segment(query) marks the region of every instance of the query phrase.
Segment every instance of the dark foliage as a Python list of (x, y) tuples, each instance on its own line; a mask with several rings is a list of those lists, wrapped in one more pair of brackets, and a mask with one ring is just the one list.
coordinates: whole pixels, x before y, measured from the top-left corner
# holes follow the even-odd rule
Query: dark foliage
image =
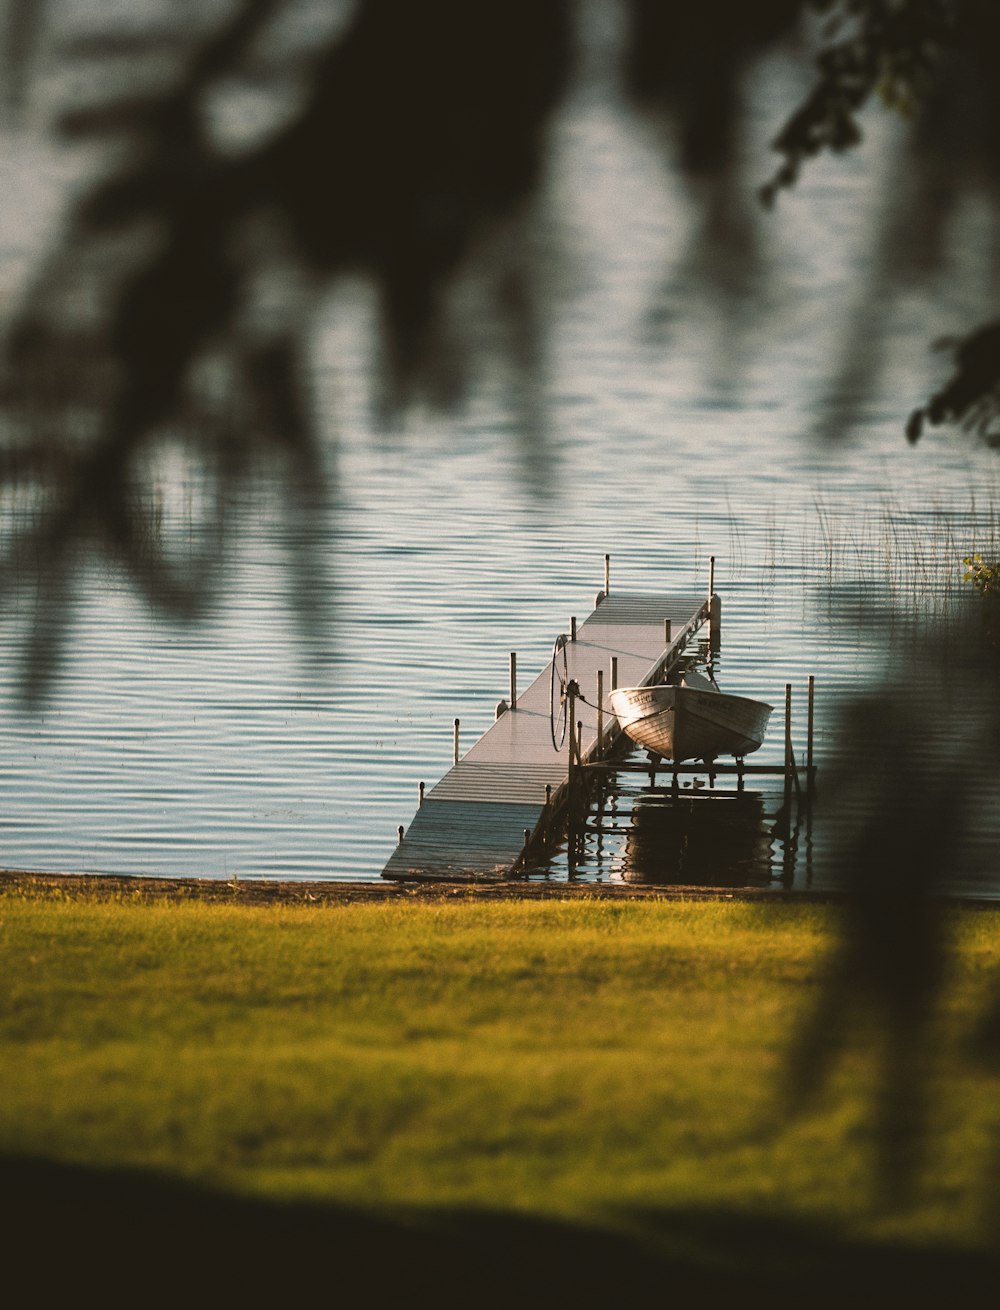
[[(14, 579), (35, 578), (25, 636), (24, 687), (29, 702), (43, 696), (58, 665), (81, 572), (92, 559), (110, 561), (162, 613), (190, 618), (205, 614), (224, 582), (233, 498), (262, 472), (281, 485), (280, 505), (316, 539), (329, 530), (328, 470), (305, 365), (312, 316), (325, 289), (346, 275), (366, 277), (380, 304), (383, 419), (420, 400), (446, 407), (462, 403), (478, 351), (499, 353), (523, 383), (526, 424), (539, 431), (537, 327), (547, 292), (544, 274), (522, 259), (496, 270), (496, 235), (528, 213), (540, 179), (550, 118), (563, 96), (577, 47), (579, 11), (566, 0), (473, 7), (456, 0), (304, 7), (289, 0), (214, 6), (183, 28), (158, 9), (126, 25), (97, 12), (73, 26), (49, 7), (10, 0), (6, 8), (6, 97), (15, 110), (42, 69), (62, 87), (52, 122), (56, 135), (90, 151), (92, 163), (61, 233), (7, 332), (0, 384), (0, 480), (30, 494), (39, 510), (8, 538), (0, 559), (0, 595), (14, 606)], [(636, 109), (681, 143), (679, 162), (706, 214), (695, 265), (743, 314), (755, 253), (739, 211), (735, 157), (745, 71), (761, 52), (798, 39), (803, 14), (817, 13), (825, 26), (814, 88), (775, 138), (784, 163), (764, 193), (792, 184), (806, 158), (859, 140), (858, 112), (873, 95), (915, 116), (914, 179), (961, 141), (965, 168), (977, 174), (995, 161), (998, 115), (989, 53), (998, 48), (1000, 13), (984, 0), (762, 0), (752, 5), (629, 0), (622, 81)], [(148, 470), (159, 451), (176, 445), (205, 470), (217, 493), (201, 527), (209, 548), (180, 566), (157, 519)], [(961, 345), (957, 378), (909, 420), (911, 441), (926, 420), (989, 425), (1000, 372), (995, 330), (987, 327)], [(943, 211), (930, 182), (914, 191), (885, 236), (885, 269), (897, 276), (916, 276), (934, 262)], [(856, 394), (875, 365), (884, 287), (875, 281), (836, 385)], [(298, 558), (289, 587), (307, 643), (320, 650), (329, 582)], [(494, 269), (475, 313), (498, 329), (475, 339), (448, 299), (455, 276), (477, 263)], [(267, 110), (265, 128), (232, 132), (217, 106), (236, 85)], [(307, 37), (290, 40), (281, 30), (301, 10), (312, 15)]]
[(154, 1305), (182, 1302), (258, 1305), (285, 1300), (356, 1302), (379, 1308), (421, 1301), (438, 1306), (551, 1306), (659, 1305), (669, 1297), (713, 1307), (764, 1295), (771, 1306), (837, 1306), (860, 1293), (865, 1301), (949, 1298), (967, 1307), (991, 1304), (998, 1271), (996, 1259), (951, 1248), (924, 1251), (851, 1241), (822, 1227), (717, 1211), (689, 1215), (670, 1211), (627, 1216), (639, 1238), (614, 1230), (501, 1212), (415, 1211), (385, 1215), (314, 1203), (276, 1203), (232, 1197), (148, 1175), (57, 1166), (42, 1160), (0, 1160), (0, 1182), (5, 1200), (0, 1213), (8, 1249), (7, 1274), (11, 1286), (29, 1287), (40, 1302), (97, 1297), (106, 1306), (131, 1305), (139, 1294)]
[[(316, 542), (330, 532), (330, 471), (305, 368), (310, 328), (320, 295), (341, 277), (365, 276), (379, 302), (385, 419), (417, 401), (459, 405), (475, 363), (464, 325), (447, 300), (459, 272), (495, 256), (494, 240), (529, 215), (545, 159), (547, 127), (563, 96), (576, 51), (577, 8), (568, 1), (366, 0), (343, 7), (315, 5), (309, 38), (282, 42), (276, 32), (295, 7), (291, 0), (253, 0), (186, 10), (186, 26), (166, 17), (73, 26), (50, 5), (13, 0), (7, 6), (5, 102), (15, 114), (44, 58), (66, 82), (53, 130), (62, 141), (90, 147), (93, 163), (5, 338), (0, 395), (0, 487), (23, 493), (36, 508), (8, 537), (0, 554), (0, 602), (25, 623), (23, 684), (27, 700), (38, 704), (57, 672), (83, 571), (95, 560), (116, 566), (161, 615), (201, 617), (224, 584), (233, 528), (231, 504), (258, 476), (279, 488), (280, 508)], [(628, 0), (624, 83), (636, 111), (680, 142), (680, 168), (705, 210), (701, 268), (739, 301), (753, 253), (732, 213), (741, 77), (759, 52), (796, 41), (803, 13), (823, 26), (814, 84), (774, 139), (782, 163), (762, 194), (772, 203), (818, 153), (859, 144), (861, 110), (875, 98), (913, 117), (913, 153), (835, 385), (861, 395), (876, 363), (889, 282), (921, 279), (939, 260), (944, 224), (966, 188), (984, 188), (995, 204), (1000, 120), (994, 64), (1000, 45), (1000, 7), (990, 0), (770, 0), (734, 5), (714, 0)], [(992, 690), (984, 699), (984, 740), (963, 744), (947, 777), (924, 766), (916, 725), (893, 699), (862, 711), (879, 744), (856, 784), (867, 789), (867, 819), (843, 843), (855, 890), (850, 925), (823, 1001), (795, 1052), (791, 1099), (800, 1105), (820, 1086), (856, 1017), (874, 1013), (885, 1043), (881, 1119), (885, 1189), (898, 1200), (918, 1167), (922, 1046), (945, 948), (927, 891), (962, 830), (961, 769), (980, 766), (1000, 738), (1000, 713)], [(910, 418), (906, 434), (915, 441), (925, 423), (969, 423), (989, 435), (1000, 392), (1000, 325), (988, 324), (958, 344), (955, 376)], [(499, 324), (487, 347), (524, 378), (538, 365), (534, 346), (547, 288), (528, 262), (512, 261), (490, 280), (478, 314)], [(201, 554), (179, 558), (158, 519), (148, 469), (161, 451), (181, 447), (217, 493), (204, 512)], [(314, 553), (292, 557), (288, 587), (303, 634), (320, 649), (330, 587)], [(220, 94), (236, 84), (269, 109), (269, 126), (256, 132), (211, 128)], [(995, 1059), (1000, 1021), (991, 1010), (976, 1041), (979, 1057)], [(906, 785), (884, 789), (888, 760), (903, 759)], [(631, 1258), (613, 1245), (598, 1249), (617, 1270)], [(116, 1191), (108, 1223), (132, 1222)], [(312, 1216), (304, 1231), (325, 1249), (326, 1229)], [(241, 1234), (265, 1231), (250, 1209), (239, 1220)], [(235, 1226), (231, 1214), (221, 1228), (220, 1260)], [(467, 1231), (449, 1233), (463, 1261)], [(966, 678), (982, 679), (984, 667), (964, 665)]]

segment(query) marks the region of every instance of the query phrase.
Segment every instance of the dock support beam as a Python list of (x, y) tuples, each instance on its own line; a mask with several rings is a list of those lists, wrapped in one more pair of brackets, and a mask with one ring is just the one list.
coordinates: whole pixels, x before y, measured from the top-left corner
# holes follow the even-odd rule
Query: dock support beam
[(604, 669), (598, 669), (597, 674), (597, 724), (596, 757), (600, 760), (603, 756), (604, 722)]
[(576, 687), (574, 682), (571, 678), (566, 688), (567, 704), (567, 720), (569, 743), (567, 767), (567, 782), (570, 787), (574, 784), (576, 772), (575, 763), (575, 715)]
[(712, 654), (718, 653), (721, 645), (721, 602), (715, 591), (715, 556), (710, 556), (709, 570), (708, 606), (709, 610), (709, 647)]

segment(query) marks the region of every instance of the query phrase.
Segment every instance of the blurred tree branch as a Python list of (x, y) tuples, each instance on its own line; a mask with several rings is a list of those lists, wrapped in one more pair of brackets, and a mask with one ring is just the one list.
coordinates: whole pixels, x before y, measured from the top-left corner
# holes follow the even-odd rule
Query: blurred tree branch
[[(497, 6), (459, 0), (365, 0), (335, 7), (313, 4), (305, 38), (278, 38), (309, 6), (292, 0), (220, 0), (174, 13), (154, 5), (86, 19), (86, 9), (9, 0), (6, 12), (6, 103), (24, 113), (33, 75), (43, 63), (66, 100), (54, 124), (60, 139), (92, 154), (93, 166), (6, 336), (0, 391), (0, 485), (24, 494), (36, 511), (9, 533), (0, 556), (0, 598), (13, 610), (26, 575), (32, 579), (22, 684), (33, 704), (49, 689), (66, 637), (78, 576), (92, 557), (113, 561), (160, 614), (202, 615), (219, 587), (226, 561), (228, 499), (263, 469), (312, 544), (324, 535), (326, 465), (305, 374), (310, 317), (322, 292), (339, 278), (360, 273), (374, 289), (380, 309), (387, 413), (425, 399), (444, 407), (462, 400), (471, 366), (463, 322), (449, 322), (448, 293), (461, 270), (496, 253), (490, 242), (536, 198), (546, 159), (548, 125), (564, 95), (575, 53), (577, 10), (570, 0), (511, 0)], [(774, 140), (782, 164), (762, 192), (771, 204), (816, 156), (861, 142), (860, 112), (873, 98), (912, 117), (920, 148), (932, 139), (954, 194), (977, 169), (997, 184), (995, 58), (1000, 45), (1000, 7), (989, 0), (762, 0), (736, 7), (713, 0), (627, 0), (624, 84), (635, 108), (679, 140), (679, 167), (705, 208), (710, 231), (734, 187), (742, 80), (754, 58), (793, 39), (804, 10), (822, 20), (815, 84)], [(844, 728), (874, 745), (853, 783), (866, 790), (864, 821), (842, 848), (854, 889), (850, 924), (820, 1006), (799, 1035), (791, 1097), (800, 1106), (820, 1087), (858, 1014), (875, 1014), (884, 1050), (881, 1114), (888, 1177), (911, 1180), (920, 1128), (920, 1056), (944, 950), (927, 897), (931, 879), (962, 832), (961, 771), (983, 759), (984, 742), (966, 743), (947, 774), (927, 768), (911, 708), (888, 699)], [(925, 422), (969, 422), (989, 435), (1000, 395), (1000, 325), (989, 323), (957, 344), (955, 376), (909, 419), (908, 436), (915, 441)], [(215, 489), (195, 551), (176, 557), (157, 517), (148, 469), (159, 451), (181, 446)], [(521, 376), (535, 367), (542, 289), (514, 263), (489, 279), (477, 313), (502, 325), (490, 343)], [(303, 630), (316, 632), (325, 582), (315, 556), (294, 561), (289, 590)], [(735, 223), (724, 234), (738, 261), (748, 257)], [(932, 221), (919, 257), (931, 261), (940, 232)], [(1000, 723), (993, 693), (981, 719), (988, 733)], [(998, 1022), (989, 1015), (981, 1041), (994, 1041)], [(248, 123), (247, 100), (262, 114), (262, 127)], [(982, 666), (964, 668), (967, 682), (982, 678)]]

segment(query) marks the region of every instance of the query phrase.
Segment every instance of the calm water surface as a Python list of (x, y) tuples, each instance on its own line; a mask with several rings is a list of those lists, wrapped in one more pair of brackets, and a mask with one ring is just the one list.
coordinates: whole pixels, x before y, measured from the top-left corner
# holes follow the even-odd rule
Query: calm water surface
[[(856, 292), (874, 253), (893, 129), (876, 124), (865, 156), (818, 164), (775, 216), (750, 215), (760, 246), (760, 287), (732, 301), (692, 271), (695, 215), (661, 151), (603, 88), (584, 83), (557, 125), (545, 224), (564, 271), (552, 281), (537, 409), (545, 418), (529, 441), (509, 379), (485, 373), (461, 417), (418, 416), (389, 436), (370, 420), (371, 307), (362, 287), (341, 287), (316, 335), (315, 380), (335, 490), (320, 555), (329, 577), (330, 629), (325, 641), (298, 632), (287, 599), (287, 561), (302, 543), (263, 488), (233, 505), (225, 589), (209, 623), (189, 628), (153, 619), (115, 571), (90, 572), (80, 590), (67, 660), (46, 706), (30, 715), (17, 707), (17, 628), (0, 628), (5, 676), (0, 777), (0, 863), (11, 868), (194, 876), (367, 879), (378, 875), (415, 807), (418, 781), (431, 785), (450, 767), (455, 716), (468, 744), (487, 728), (506, 685), (508, 651), (517, 650), (523, 680), (541, 668), (571, 614), (589, 614), (608, 551), (617, 590), (701, 591), (713, 553), (724, 613), (720, 679), (726, 689), (782, 704), (784, 684), (817, 677), (817, 753), (821, 771), (831, 761), (835, 708), (847, 693), (878, 682), (895, 648), (871, 622), (884, 603), (935, 610), (960, 591), (961, 556), (991, 537), (995, 488), (983, 479), (981, 456), (952, 434), (907, 447), (901, 425), (937, 379), (927, 341), (979, 321), (982, 273), (971, 256), (981, 215), (963, 213), (956, 260), (936, 284), (898, 299), (863, 392), (844, 382), (845, 343), (858, 331)], [(820, 811), (790, 870), (760, 833), (775, 797), (764, 788), (721, 798), (705, 822), (705, 797), (690, 789), (679, 843), (677, 809), (641, 775), (628, 775), (591, 816), (576, 854), (577, 877), (677, 876), (727, 860), (744, 880), (825, 886), (837, 876), (823, 858), (831, 821)], [(180, 536), (196, 537), (200, 476), (181, 462), (161, 470), (164, 512)], [(763, 146), (777, 111), (759, 105), (759, 140), (748, 141), (749, 186), (768, 171)], [(995, 892), (988, 823), (977, 862), (961, 885)], [(547, 876), (567, 877), (566, 850), (555, 857)], [(769, 79), (777, 94), (787, 73), (776, 62)]]

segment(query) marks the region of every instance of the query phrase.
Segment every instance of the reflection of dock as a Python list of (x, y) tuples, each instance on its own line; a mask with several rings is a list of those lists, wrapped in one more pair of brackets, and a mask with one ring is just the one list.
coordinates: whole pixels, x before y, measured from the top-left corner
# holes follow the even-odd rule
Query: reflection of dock
[(507, 876), (523, 864), (526, 851), (542, 841), (568, 800), (577, 766), (605, 757), (619, 734), (616, 719), (602, 708), (612, 685), (633, 686), (659, 681), (681, 656), (693, 634), (709, 621), (717, 632), (719, 610), (717, 598), (601, 593), (595, 611), (577, 628), (575, 621), (564, 649), (568, 677), (579, 690), (579, 698), (570, 697), (569, 729), (559, 749), (554, 746), (551, 707), (552, 663), (548, 664), (522, 694), (511, 688), (512, 706), (498, 713), (497, 721), (425, 797), (382, 874), (394, 879), (486, 878)]
[(700, 791), (665, 788), (640, 793), (633, 802), (620, 872), (623, 881), (647, 885), (768, 886), (772, 879), (772, 831), (766, 815), (763, 795), (755, 791)]

